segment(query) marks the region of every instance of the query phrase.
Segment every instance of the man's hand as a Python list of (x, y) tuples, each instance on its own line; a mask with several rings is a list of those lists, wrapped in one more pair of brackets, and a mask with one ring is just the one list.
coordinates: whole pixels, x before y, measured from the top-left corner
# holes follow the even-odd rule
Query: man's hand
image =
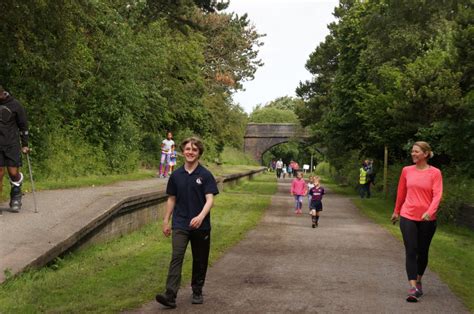
[(399, 214), (395, 213), (393, 213), (391, 217), (392, 224), (396, 224), (396, 223), (399, 219)]
[(199, 215), (195, 217), (191, 220), (191, 221), (189, 225), (192, 229), (198, 229), (201, 225), (204, 218)]
[(22, 147), (22, 149), (21, 149), (24, 154), (28, 154), (30, 151), (29, 147), (25, 146), (26, 147)]
[(162, 229), (162, 231), (165, 237), (169, 237), (171, 234), (171, 229), (169, 223), (170, 222), (163, 222)]

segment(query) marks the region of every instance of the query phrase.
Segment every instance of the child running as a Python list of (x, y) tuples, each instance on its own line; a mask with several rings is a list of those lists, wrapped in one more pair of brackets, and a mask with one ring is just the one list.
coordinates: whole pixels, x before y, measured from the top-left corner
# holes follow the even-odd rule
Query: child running
[(312, 219), (312, 228), (314, 228), (318, 226), (319, 219), (320, 215), (320, 213), (323, 209), (322, 204), (322, 200), (323, 196), (325, 193), (324, 189), (320, 184), (320, 177), (316, 176), (314, 177), (313, 178), (313, 184), (314, 184), (313, 188), (309, 191), (309, 195), (311, 195), (310, 211)]
[[(310, 175), (308, 179), (307, 187), (307, 191), (310, 191), (314, 186), (313, 180), (314, 176), (312, 175)], [(311, 201), (312, 197), (308, 192), (308, 202), (309, 214), (311, 214)]]
[(302, 172), (298, 172), (296, 173), (296, 177), (292, 182), (290, 194), (295, 197), (295, 214), (302, 214), (302, 206), (303, 196), (307, 193), (305, 180), (304, 182), (303, 178), (303, 174)]

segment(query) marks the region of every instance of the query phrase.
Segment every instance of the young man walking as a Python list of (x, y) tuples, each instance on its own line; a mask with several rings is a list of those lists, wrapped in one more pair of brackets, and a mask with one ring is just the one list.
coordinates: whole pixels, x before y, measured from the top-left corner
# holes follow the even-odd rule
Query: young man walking
[[(193, 293), (192, 304), (203, 304), (202, 290), (204, 285), (207, 270), (210, 247), (211, 224), (210, 217), (210, 210), (213, 205), (214, 196), (219, 193), (215, 179), (211, 173), (198, 162), (204, 151), (203, 143), (199, 139), (192, 137), (183, 141), (180, 147), (185, 160), (184, 165), (173, 172), (170, 177), (167, 186), (168, 199), (162, 229), (163, 234), (167, 237), (172, 235), (172, 255), (167, 278), (165, 293), (156, 295), (156, 301), (167, 307), (176, 308), (176, 297), (180, 286), (182, 266), (188, 242), (191, 242), (192, 255), (193, 259), (192, 268), (192, 280), (191, 284)], [(170, 228), (170, 218), (172, 214), (172, 225)]]
[[(6, 167), (9, 175), (11, 187), (10, 198), (10, 210), (17, 213), (21, 208), (21, 198), (22, 196), (21, 187), (23, 180), (23, 174), (18, 170), (22, 165), (21, 156), (21, 152), (26, 154), (29, 152), (28, 143), (28, 125), (25, 111), (19, 102), (0, 86), (0, 195), (3, 188), (3, 179)], [(21, 138), (21, 148), (20, 145), (20, 140)]]

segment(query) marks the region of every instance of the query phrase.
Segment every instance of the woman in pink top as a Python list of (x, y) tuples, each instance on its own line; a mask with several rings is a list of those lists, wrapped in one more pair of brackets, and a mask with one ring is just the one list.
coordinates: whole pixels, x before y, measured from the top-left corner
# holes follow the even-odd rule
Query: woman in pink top
[(394, 224), (400, 218), (400, 227), (403, 237), (406, 254), (406, 270), (410, 286), (410, 290), (406, 299), (409, 302), (417, 302), (419, 297), (423, 296), (421, 280), (428, 263), (428, 254), (430, 244), (436, 229), (436, 215), (442, 195), (442, 176), (440, 170), (428, 164), (428, 159), (432, 157), (433, 153), (429, 144), (425, 142), (415, 142), (412, 148), (411, 155), (415, 165), (404, 167), (400, 177), (397, 193), (397, 197), (394, 212), (391, 219)]
[(290, 193), (295, 197), (295, 214), (302, 214), (302, 206), (303, 196), (306, 195), (306, 184), (304, 180), (303, 179), (303, 173), (301, 172), (297, 172), (296, 177), (292, 182)]

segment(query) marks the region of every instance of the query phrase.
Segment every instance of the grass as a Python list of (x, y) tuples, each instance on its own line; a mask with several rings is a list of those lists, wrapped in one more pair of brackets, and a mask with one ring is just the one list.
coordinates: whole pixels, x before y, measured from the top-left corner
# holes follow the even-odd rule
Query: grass
[[(470, 311), (474, 312), (474, 231), (458, 226), (438, 224), (438, 227), (430, 247), (430, 255), (429, 268), (438, 274), (442, 280), (446, 283), (455, 294), (460, 297)], [(398, 224), (394, 225), (389, 221), (394, 207), (394, 202), (383, 199), (380, 194), (370, 199), (360, 199), (352, 187), (339, 187), (332, 183), (326, 179), (323, 184), (331, 189), (335, 192), (357, 197), (352, 200), (362, 213), (386, 229), (397, 238), (402, 241), (401, 235)]]
[[(42, 312), (55, 313), (59, 312), (76, 313), (90, 312), (99, 313), (113, 313), (126, 309), (136, 308), (152, 300), (155, 294), (163, 290), (171, 252), (171, 239), (162, 237), (160, 223), (153, 223), (136, 232), (104, 244), (94, 246), (72, 253), (56, 262), (49, 267), (28, 272), (6, 282), (0, 286), (0, 313), (31, 313)], [(230, 247), (239, 242), (250, 229), (254, 228), (261, 218), (264, 211), (270, 204), (272, 187), (276, 191), (276, 183), (273, 175), (262, 174), (251, 181), (224, 192), (216, 197), (215, 206), (212, 210), (212, 240), (210, 258), (211, 265)], [(189, 285), (191, 267), (190, 250), (188, 250), (183, 269), (183, 285)]]

